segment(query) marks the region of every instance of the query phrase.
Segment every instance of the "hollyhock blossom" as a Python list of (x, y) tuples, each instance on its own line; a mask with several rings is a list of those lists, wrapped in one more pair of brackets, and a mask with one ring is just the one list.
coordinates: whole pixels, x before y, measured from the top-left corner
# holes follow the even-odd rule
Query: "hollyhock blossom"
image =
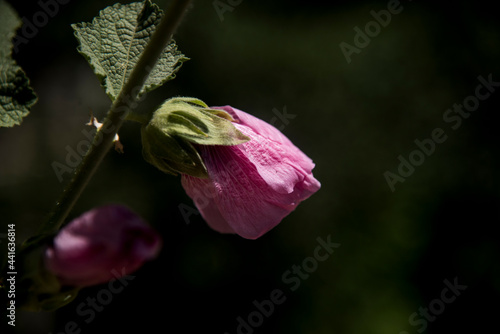
[(50, 246), (46, 250), (44, 254), (44, 260), (46, 268), (58, 277), (60, 283), (64, 285), (83, 287), (103, 283), (118, 277), (114, 275), (126, 275), (136, 270), (147, 260), (154, 258), (159, 253), (161, 241), (159, 236), (143, 219), (126, 207), (118, 205), (110, 205), (92, 209), (72, 221), (60, 230)]
[(212, 228), (223, 233), (235, 233), (245, 238), (256, 239), (274, 227), (302, 201), (308, 198), (320, 188), (320, 183), (311, 175), (315, 164), (284, 135), (273, 126), (251, 115), (230, 106), (211, 108), (224, 110), (234, 118), (234, 126), (251, 140), (241, 144), (232, 146), (206, 145), (195, 145), (208, 171), (208, 178), (199, 178), (182, 174), (182, 184), (186, 192), (193, 200), (203, 217)]

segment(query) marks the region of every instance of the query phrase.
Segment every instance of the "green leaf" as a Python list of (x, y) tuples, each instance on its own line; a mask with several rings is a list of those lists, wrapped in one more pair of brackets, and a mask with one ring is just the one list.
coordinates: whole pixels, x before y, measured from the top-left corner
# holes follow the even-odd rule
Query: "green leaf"
[(36, 95), (29, 85), (29, 80), (21, 68), (16, 65), (14, 61), (0, 58), (0, 127), (10, 127), (21, 124), (23, 118), (28, 115), (31, 107), (36, 103), (37, 99)]
[[(163, 14), (159, 7), (148, 0), (143, 2), (138, 2), (125, 5), (117, 4), (106, 8), (90, 23), (72, 24), (76, 36), (80, 43), (78, 51), (86, 58), (101, 82), (111, 100), (115, 100), (121, 91), (160, 20)], [(177, 45), (172, 41), (164, 51), (157, 64), (152, 70), (139, 95), (157, 88), (167, 81), (174, 78), (182, 63), (188, 59), (177, 49)]]
[(23, 23), (13, 9), (4, 0), (0, 0), (0, 97), (0, 127), (10, 127), (21, 124), (23, 118), (28, 115), (31, 107), (36, 103), (37, 97), (29, 85), (29, 80), (23, 71), (12, 58), (12, 39), (15, 35), (15, 30)]

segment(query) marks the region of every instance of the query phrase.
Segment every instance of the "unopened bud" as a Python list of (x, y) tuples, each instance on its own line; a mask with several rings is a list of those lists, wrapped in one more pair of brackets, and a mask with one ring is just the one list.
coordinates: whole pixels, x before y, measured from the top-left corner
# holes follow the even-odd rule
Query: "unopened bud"
[(241, 144), (251, 139), (242, 133), (233, 125), (231, 116), (224, 111), (209, 108), (203, 101), (193, 98), (173, 98), (164, 102), (160, 108), (155, 111), (149, 123), (143, 126), (141, 131), (144, 159), (166, 173), (175, 174), (180, 173), (202, 178), (207, 178), (207, 169), (194, 145), (218, 145), (231, 146)]

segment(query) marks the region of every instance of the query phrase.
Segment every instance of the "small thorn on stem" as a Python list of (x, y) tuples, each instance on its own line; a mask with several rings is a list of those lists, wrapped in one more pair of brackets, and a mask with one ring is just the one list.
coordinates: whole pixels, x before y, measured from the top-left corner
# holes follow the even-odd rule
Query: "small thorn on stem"
[[(100, 128), (101, 128), (103, 124), (99, 122), (98, 122), (97, 118), (93, 116), (92, 110), (90, 110), (90, 121), (85, 125), (94, 126), (95, 126), (98, 132)], [(124, 152), (123, 148), (124, 148), (119, 139), (119, 138), (118, 134), (116, 134), (114, 139), (115, 151), (116, 151), (121, 154), (125, 153)]]

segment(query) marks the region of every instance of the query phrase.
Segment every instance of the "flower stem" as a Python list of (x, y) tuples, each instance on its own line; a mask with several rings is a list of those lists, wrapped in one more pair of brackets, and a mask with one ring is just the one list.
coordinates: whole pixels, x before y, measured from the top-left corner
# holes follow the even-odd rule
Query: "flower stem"
[(68, 215), (96, 171), (105, 156), (112, 146), (115, 136), (132, 108), (137, 106), (137, 95), (146, 81), (151, 71), (156, 64), (162, 53), (171, 40), (173, 34), (179, 25), (192, 0), (173, 0), (149, 41), (122, 90), (111, 106), (101, 128), (97, 132), (90, 148), (75, 171), (72, 179), (64, 190), (62, 195), (49, 217), (40, 228), (37, 235), (27, 240), (22, 247), (27, 247), (38, 244), (52, 237), (63, 225)]

